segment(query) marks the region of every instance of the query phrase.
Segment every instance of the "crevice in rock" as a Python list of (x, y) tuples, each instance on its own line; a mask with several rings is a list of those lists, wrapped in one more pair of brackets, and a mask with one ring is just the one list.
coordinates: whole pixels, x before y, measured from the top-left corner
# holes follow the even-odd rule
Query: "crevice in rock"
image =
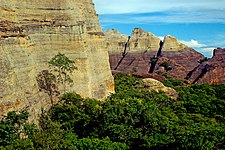
[(129, 36), (128, 35), (128, 40), (125, 45), (124, 48), (124, 50), (122, 54), (122, 57), (114, 69), (114, 70), (118, 70), (117, 69), (122, 62), (125, 57), (126, 57), (127, 53), (126, 51), (128, 46), (129, 46), (129, 42), (131, 37)]
[(127, 65), (129, 66), (133, 65), (132, 64), (135, 60), (135, 58)]
[(156, 65), (158, 61), (158, 57), (154, 56), (150, 58), (150, 62), (149, 62), (151, 65), (149, 71), (149, 73), (153, 73)]
[(157, 52), (156, 56), (154, 56), (150, 58), (150, 62), (149, 62), (151, 65), (149, 71), (149, 73), (153, 73), (155, 69), (155, 67), (158, 61), (159, 57), (163, 56), (162, 55), (162, 49), (164, 42), (160, 40), (159, 47), (159, 48)]
[(191, 83), (194, 84), (201, 78), (206, 74), (210, 67), (210, 65), (206, 64), (202, 70), (202, 71), (198, 77)]
[(192, 75), (200, 65), (197, 66), (192, 70), (188, 73), (184, 79), (189, 80), (190, 79)]
[(160, 40), (159, 47), (160, 45), (159, 49), (157, 53), (157, 57), (163, 56), (162, 55), (162, 50), (163, 44), (164, 42)]

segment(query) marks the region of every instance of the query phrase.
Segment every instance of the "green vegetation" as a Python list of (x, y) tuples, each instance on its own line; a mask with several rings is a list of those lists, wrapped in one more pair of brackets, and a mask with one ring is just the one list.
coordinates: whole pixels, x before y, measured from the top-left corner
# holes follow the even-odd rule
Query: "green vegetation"
[(162, 62), (159, 66), (160, 66), (164, 67), (166, 72), (172, 70), (170, 63), (167, 61)]
[(119, 74), (115, 76), (116, 94), (114, 94), (104, 101), (98, 101), (94, 99), (82, 99), (79, 95), (72, 93), (66, 93), (61, 97), (62, 103), (56, 105), (47, 112), (42, 114), (40, 121), (40, 129), (35, 128), (33, 125), (22, 123), (27, 118), (13, 112), (14, 115), (9, 114), (6, 118), (1, 121), (0, 128), (0, 142), (3, 149), (105, 149), (118, 150), (133, 149), (170, 150), (189, 150), (193, 149), (198, 150), (202, 150), (225, 149), (225, 85), (194, 85), (186, 87), (177, 86), (176, 89), (179, 93), (179, 97), (176, 101), (169, 98), (164, 93), (149, 92), (140, 86), (142, 81), (131, 76)]
[(205, 62), (209, 60), (210, 60), (210, 58), (204, 57), (204, 58), (199, 60), (198, 62), (201, 63)]
[(66, 90), (66, 82), (71, 83), (74, 81), (70, 78), (70, 74), (78, 67), (75, 67), (74, 62), (67, 57), (63, 54), (59, 53), (55, 56), (48, 62), (50, 66), (51, 70), (43, 70), (40, 72), (39, 73), (36, 78), (38, 85), (40, 91), (43, 91), (48, 94), (49, 97), (51, 101), (51, 104), (54, 105), (53, 100), (53, 96), (58, 96), (60, 93), (58, 89), (59, 88), (59, 84), (63, 84), (64, 92), (65, 94)]
[(69, 74), (73, 72), (73, 71), (78, 68), (76, 66), (75, 68), (74, 61), (70, 60), (69, 58), (65, 56), (65, 54), (58, 53), (57, 55), (52, 58), (49, 62), (49, 64), (52, 69), (56, 74), (56, 76), (58, 80), (58, 82), (63, 84), (64, 88), (64, 93), (65, 91), (66, 82), (70, 82), (69, 83), (73, 82), (73, 81), (70, 76)]
[(184, 82), (186, 82), (178, 79), (175, 79), (169, 76), (166, 76), (164, 81), (163, 82), (164, 85), (166, 86), (175, 88), (175, 87), (184, 85)]
[(156, 73), (160, 76), (164, 77), (166, 79), (162, 81), (163, 84), (168, 87), (176, 88), (177, 86), (181, 86), (189, 83), (188, 82), (187, 80), (183, 80), (183, 81), (179, 79), (175, 79), (168, 75), (160, 71), (159, 71)]
[(36, 79), (38, 84), (39, 90), (42, 91), (43, 91), (48, 94), (49, 97), (51, 101), (52, 106), (53, 104), (53, 95), (59, 95), (58, 86), (56, 79), (56, 76), (52, 73), (47, 70), (42, 70), (44, 71), (41, 71), (38, 75)]

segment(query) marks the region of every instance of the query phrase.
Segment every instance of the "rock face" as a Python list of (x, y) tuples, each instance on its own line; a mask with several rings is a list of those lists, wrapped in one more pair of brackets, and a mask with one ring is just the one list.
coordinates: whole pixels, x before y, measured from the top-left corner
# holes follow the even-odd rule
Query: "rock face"
[[(181, 80), (185, 79), (188, 73), (194, 69), (194, 68), (200, 64), (199, 61), (202, 59), (204, 59), (204, 56), (193, 49), (191, 48), (184, 48), (186, 49), (175, 51), (162, 51), (162, 57), (159, 57), (157, 64), (155, 67), (155, 72), (161, 71), (162, 72), (168, 75)], [(166, 63), (168, 62), (169, 68), (168, 68), (162, 64)], [(163, 70), (160, 70), (161, 69)]]
[(116, 30), (107, 30), (104, 32), (106, 39), (106, 45), (109, 52), (109, 54), (121, 54), (123, 52), (124, 46), (127, 41), (128, 37), (126, 35), (122, 34)]
[(214, 52), (213, 57), (207, 61), (206, 61), (202, 63), (191, 71), (189, 75), (189, 80), (193, 83), (203, 83), (220, 84), (225, 84), (225, 49), (219, 48), (218, 48), (214, 50)]
[[(134, 74), (138, 76), (143, 76), (147, 77), (154, 76), (154, 73), (159, 71), (163, 73), (174, 77), (180, 79), (184, 79), (189, 72), (199, 65), (199, 60), (205, 57), (201, 54), (181, 43), (174, 37), (170, 36), (165, 36), (163, 42), (157, 37), (150, 32), (146, 32), (139, 28), (135, 28), (132, 33), (131, 37), (125, 52), (124, 51), (124, 46), (126, 43), (126, 38), (117, 31), (116, 32), (117, 37), (124, 37), (122, 38), (112, 38), (117, 40), (111, 40), (111, 34), (106, 34), (107, 39), (107, 43), (111, 43), (111, 46), (107, 46), (108, 50), (110, 53), (110, 62), (111, 68), (114, 73), (120, 72), (123, 73)], [(169, 69), (162, 65), (166, 63), (168, 64)], [(155, 61), (155, 63), (152, 62)]]
[[(154, 35), (152, 33), (143, 31), (141, 28), (135, 28), (132, 33), (129, 43), (127, 51), (129, 52), (136, 53), (140, 53), (152, 51), (156, 51), (159, 49), (160, 45), (159, 46), (160, 40), (160, 39)], [(124, 48), (125, 45), (128, 39), (128, 36), (120, 33), (119, 31), (115, 30), (108, 30), (104, 32), (107, 40), (107, 48), (110, 54), (120, 54), (123, 52)]]
[(152, 33), (143, 31), (141, 28), (134, 28), (129, 45), (129, 48), (131, 52), (135, 52), (140, 53), (146, 52), (157, 51), (160, 47), (160, 42), (161, 40), (153, 34)]
[(144, 86), (144, 87), (148, 89), (150, 91), (154, 91), (158, 92), (161, 91), (165, 92), (166, 95), (175, 100), (178, 98), (178, 94), (175, 89), (168, 87), (164, 86), (163, 83), (162, 83), (159, 81), (152, 78), (145, 78), (144, 80), (143, 78)]
[(21, 109), (26, 107), (31, 113), (36, 114), (40, 111), (41, 107), (47, 108), (50, 104), (49, 99), (47, 94), (38, 90), (38, 85), (36, 79), (39, 72), (48, 68), (48, 61), (59, 52), (64, 53), (66, 56), (75, 61), (75, 64), (78, 69), (73, 73), (72, 78), (75, 84), (67, 87), (66, 91), (74, 91), (85, 97), (100, 98), (104, 98), (110, 93), (114, 92), (114, 84), (108, 61), (108, 53), (105, 47), (105, 38), (100, 26), (94, 7), (92, 0), (26, 0), (22, 1), (18, 0), (0, 0), (0, 82), (0, 116), (11, 110)]
[(177, 51), (182, 50), (188, 48), (187, 46), (179, 42), (175, 37), (168, 35), (166, 37), (165, 35), (163, 42), (162, 51)]

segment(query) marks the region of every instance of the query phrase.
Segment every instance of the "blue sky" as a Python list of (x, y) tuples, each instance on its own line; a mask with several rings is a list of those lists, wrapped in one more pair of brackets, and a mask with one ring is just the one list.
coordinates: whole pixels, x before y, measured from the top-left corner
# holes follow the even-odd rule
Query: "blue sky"
[(131, 34), (133, 28), (140, 27), (147, 31), (151, 32), (160, 38), (168, 34), (177, 37), (180, 41), (189, 46), (192, 47), (202, 53), (207, 57), (211, 57), (212, 51), (215, 47), (225, 47), (225, 0), (157, 0), (98, 0), (94, 0), (95, 5), (103, 30), (112, 29), (118, 30), (122, 33), (129, 35)]

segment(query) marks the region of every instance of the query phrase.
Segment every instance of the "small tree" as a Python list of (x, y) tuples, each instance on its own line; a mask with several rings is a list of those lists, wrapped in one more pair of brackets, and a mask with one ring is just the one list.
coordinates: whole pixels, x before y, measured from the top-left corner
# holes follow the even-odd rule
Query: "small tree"
[(52, 106), (53, 104), (53, 95), (59, 95), (58, 87), (56, 81), (56, 76), (52, 73), (47, 70), (42, 70), (44, 71), (41, 71), (38, 75), (36, 79), (37, 79), (38, 86), (40, 91), (44, 90), (44, 92), (46, 92), (50, 98)]
[(69, 58), (65, 56), (65, 54), (58, 53), (55, 57), (52, 58), (49, 62), (50, 67), (54, 69), (52, 70), (57, 73), (56, 77), (57, 77), (58, 82), (63, 84), (64, 92), (65, 93), (66, 82), (70, 82), (69, 83), (73, 82), (73, 81), (70, 76), (69, 74), (70, 74), (76, 69), (78, 68), (76, 66), (75, 68), (74, 61), (70, 60)]

